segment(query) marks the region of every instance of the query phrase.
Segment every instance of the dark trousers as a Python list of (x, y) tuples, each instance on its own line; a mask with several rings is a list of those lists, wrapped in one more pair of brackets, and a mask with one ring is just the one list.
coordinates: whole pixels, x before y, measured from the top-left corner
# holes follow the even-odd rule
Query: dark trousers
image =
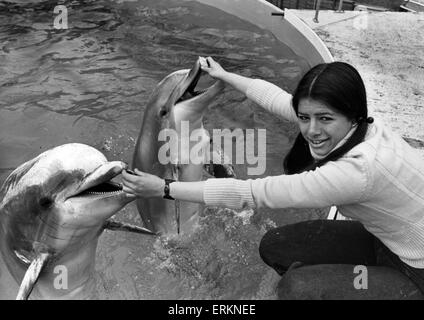
[(400, 260), (398, 256), (394, 254), (379, 240), (365, 229), (360, 222), (352, 221), (314, 220), (284, 226), (271, 230), (265, 234), (261, 241), (259, 251), (264, 262), (276, 270), (282, 277), (278, 287), (278, 296), (282, 299), (424, 299), (424, 269), (413, 268)]

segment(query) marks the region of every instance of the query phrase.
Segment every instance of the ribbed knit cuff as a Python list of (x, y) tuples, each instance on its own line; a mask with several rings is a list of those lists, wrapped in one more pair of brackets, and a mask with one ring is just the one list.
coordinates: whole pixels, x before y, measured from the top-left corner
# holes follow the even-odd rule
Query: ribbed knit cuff
[(251, 193), (250, 180), (241, 180), (230, 178), (225, 178), (213, 179), (213, 178), (205, 181), (203, 196), (206, 205), (211, 206), (221, 206), (234, 209), (251, 208), (255, 208), (256, 206)]

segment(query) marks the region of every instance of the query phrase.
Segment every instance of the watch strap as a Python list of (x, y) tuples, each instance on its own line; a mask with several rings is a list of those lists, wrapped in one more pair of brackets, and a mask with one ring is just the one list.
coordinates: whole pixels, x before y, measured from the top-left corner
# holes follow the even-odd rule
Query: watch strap
[(175, 200), (171, 195), (170, 197), (170, 189), (169, 185), (173, 182), (175, 182), (175, 180), (171, 179), (163, 179), (165, 180), (164, 193), (163, 197), (164, 199)]

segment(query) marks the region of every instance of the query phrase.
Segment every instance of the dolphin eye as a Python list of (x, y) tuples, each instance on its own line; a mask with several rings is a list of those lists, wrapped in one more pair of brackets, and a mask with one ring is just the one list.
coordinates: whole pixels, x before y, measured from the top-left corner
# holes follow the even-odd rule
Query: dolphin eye
[(159, 113), (159, 115), (161, 118), (165, 117), (168, 113), (166, 110), (162, 109)]
[(39, 201), (39, 205), (44, 209), (49, 209), (53, 204), (53, 200), (51, 198), (47, 197), (42, 197)]

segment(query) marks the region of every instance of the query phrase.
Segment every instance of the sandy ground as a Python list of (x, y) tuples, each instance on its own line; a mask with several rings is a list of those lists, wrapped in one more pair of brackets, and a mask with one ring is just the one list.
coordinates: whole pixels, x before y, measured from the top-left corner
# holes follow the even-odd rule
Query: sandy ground
[(399, 133), (413, 146), (418, 149), (424, 159), (424, 13), (381, 12), (377, 13), (355, 12), (336, 13), (332, 11), (320, 11), (318, 17), (319, 23), (312, 22), (316, 11), (308, 10), (292, 10), (313, 29), (324, 42), (336, 60), (345, 61), (355, 66), (361, 74), (366, 84), (369, 104), (370, 114), (381, 118), (395, 131)]

